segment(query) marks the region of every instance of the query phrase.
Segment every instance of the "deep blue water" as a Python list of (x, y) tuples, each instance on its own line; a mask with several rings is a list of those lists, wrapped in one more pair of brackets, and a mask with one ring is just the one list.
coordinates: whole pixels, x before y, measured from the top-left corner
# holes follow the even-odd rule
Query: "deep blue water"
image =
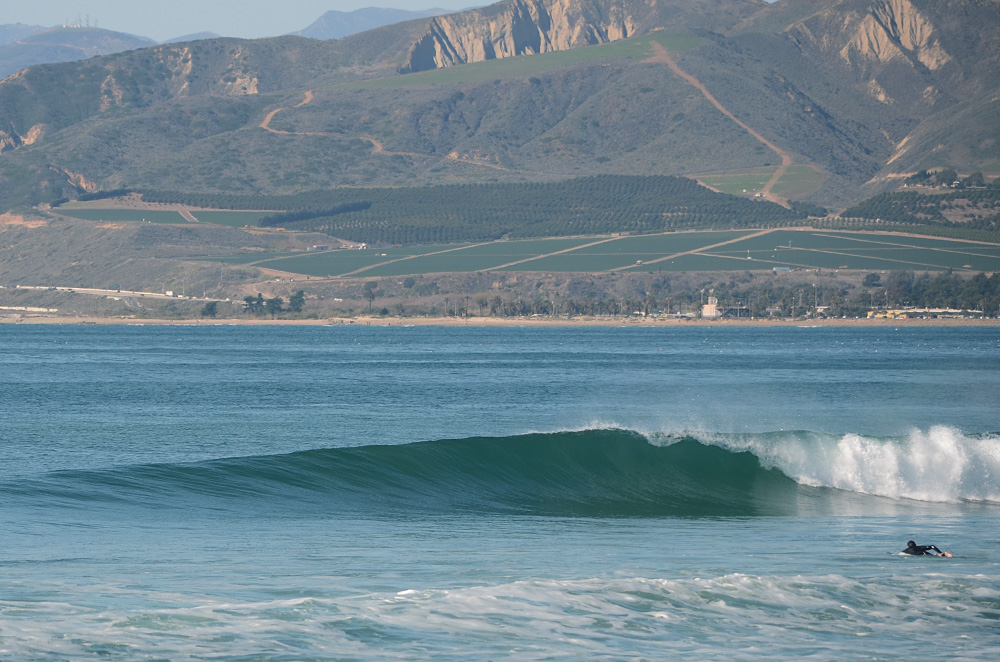
[[(50, 660), (89, 658), (266, 660), (719, 659), (996, 659), (1000, 652), (1000, 330), (991, 328), (650, 328), (114, 327), (6, 325), (0, 336), (0, 658)], [(953, 551), (953, 560), (897, 555), (909, 537)]]

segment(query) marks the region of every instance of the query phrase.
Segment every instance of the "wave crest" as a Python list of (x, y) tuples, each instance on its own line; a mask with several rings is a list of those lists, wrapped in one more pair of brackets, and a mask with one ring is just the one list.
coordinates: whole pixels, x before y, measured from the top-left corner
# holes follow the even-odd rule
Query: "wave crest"
[(831, 488), (892, 498), (932, 502), (982, 501), (1000, 503), (1000, 440), (994, 436), (970, 437), (951, 427), (937, 426), (927, 431), (913, 430), (907, 438), (881, 438), (850, 434), (840, 436), (806, 432), (774, 433), (756, 436), (716, 437), (709, 442), (734, 451), (748, 451), (758, 457), (764, 467), (775, 468), (802, 485)]
[(303, 510), (358, 516), (393, 514), (416, 510), (444, 513), (495, 513), (579, 517), (731, 517), (818, 514), (859, 514), (899, 507), (885, 497), (926, 501), (1000, 501), (1000, 446), (995, 438), (969, 438), (947, 427), (895, 440), (846, 435), (840, 437), (807, 432), (651, 438), (629, 430), (611, 429), (532, 434), (503, 438), (475, 438), (392, 445), (310, 450), (283, 455), (221, 459), (198, 463), (131, 466), (98, 471), (58, 472), (35, 479), (0, 486), (3, 497), (73, 507), (105, 504), (168, 508), (255, 509), (299, 512)]

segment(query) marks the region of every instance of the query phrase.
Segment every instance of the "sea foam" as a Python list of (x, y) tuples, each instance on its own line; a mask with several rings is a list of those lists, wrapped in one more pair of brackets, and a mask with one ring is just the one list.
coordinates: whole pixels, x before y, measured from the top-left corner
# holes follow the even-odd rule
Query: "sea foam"
[(1000, 502), (1000, 438), (993, 436), (968, 436), (953, 427), (935, 426), (926, 431), (914, 430), (905, 438), (882, 438), (850, 433), (840, 436), (809, 432), (771, 433), (761, 435), (715, 436), (707, 442), (734, 451), (751, 451), (765, 468), (775, 468), (802, 485), (833, 488), (891, 498), (938, 502), (977, 501)]

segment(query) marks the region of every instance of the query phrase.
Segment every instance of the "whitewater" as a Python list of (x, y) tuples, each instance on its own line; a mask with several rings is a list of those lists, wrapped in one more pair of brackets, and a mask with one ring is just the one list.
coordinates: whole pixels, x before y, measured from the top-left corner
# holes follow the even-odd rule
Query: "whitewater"
[[(113, 327), (4, 325), (0, 335), (0, 659), (422, 660), (683, 659), (996, 659), (1000, 654), (1000, 420), (1000, 334), (993, 328), (631, 328)], [(952, 560), (900, 555), (908, 539), (950, 550)]]

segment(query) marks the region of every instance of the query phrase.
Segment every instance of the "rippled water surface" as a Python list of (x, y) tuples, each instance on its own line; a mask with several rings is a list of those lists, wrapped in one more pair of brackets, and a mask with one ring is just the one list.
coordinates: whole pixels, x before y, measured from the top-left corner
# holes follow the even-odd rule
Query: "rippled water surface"
[[(0, 327), (0, 657), (15, 659), (423, 660), (564, 659), (996, 659), (1000, 654), (1000, 424), (1000, 333), (990, 328), (573, 329), (138, 327)], [(898, 555), (909, 538), (953, 551), (953, 560)]]

